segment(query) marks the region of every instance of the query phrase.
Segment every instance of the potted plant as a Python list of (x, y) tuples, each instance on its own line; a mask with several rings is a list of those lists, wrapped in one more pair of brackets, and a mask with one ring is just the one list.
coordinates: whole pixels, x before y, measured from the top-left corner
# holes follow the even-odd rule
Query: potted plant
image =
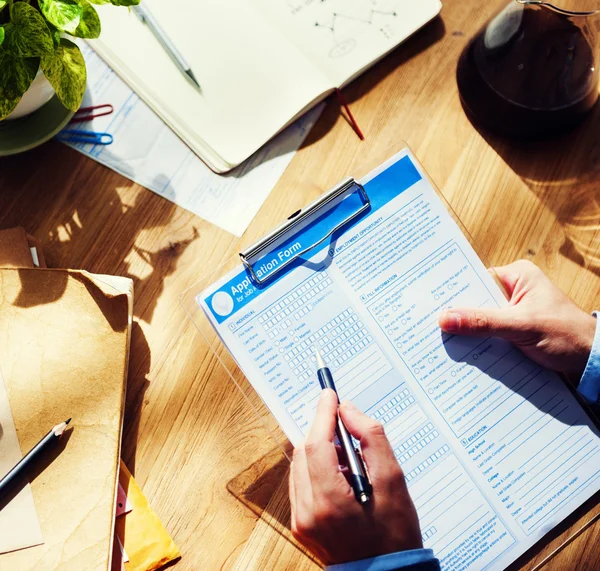
[(76, 111), (80, 107), (86, 87), (86, 70), (84, 58), (77, 45), (70, 40), (68, 36), (87, 39), (98, 38), (101, 30), (100, 19), (92, 4), (112, 4), (116, 6), (126, 6), (137, 5), (141, 0), (0, 0), (0, 121), (10, 117), (18, 106), (19, 115), (34, 111), (49, 100), (54, 92), (62, 104), (69, 110)]

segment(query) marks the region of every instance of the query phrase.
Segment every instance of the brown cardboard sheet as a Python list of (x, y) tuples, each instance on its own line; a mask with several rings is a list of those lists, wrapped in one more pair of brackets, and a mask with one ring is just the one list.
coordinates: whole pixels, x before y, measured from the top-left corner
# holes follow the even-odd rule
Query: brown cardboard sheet
[(0, 269), (0, 362), (21, 449), (25, 453), (55, 424), (72, 417), (71, 428), (51, 456), (45, 459), (45, 465), (33, 474), (31, 486), (45, 544), (0, 556), (0, 568), (25, 570), (54, 569), (81, 571), (109, 569), (115, 518), (115, 499), (118, 472), (131, 314), (132, 286), (130, 280), (112, 281), (78, 271), (36, 269)]

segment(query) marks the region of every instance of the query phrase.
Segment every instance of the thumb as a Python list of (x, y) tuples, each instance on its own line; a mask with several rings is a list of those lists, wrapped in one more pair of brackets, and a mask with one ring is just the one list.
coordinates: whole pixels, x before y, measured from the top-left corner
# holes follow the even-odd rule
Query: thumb
[(340, 415), (348, 431), (360, 442), (362, 454), (372, 479), (377, 479), (378, 475), (385, 477), (389, 470), (390, 465), (397, 466), (397, 461), (383, 427), (381, 423), (364, 414), (354, 405), (348, 401), (344, 401), (340, 406)]
[(452, 308), (443, 312), (439, 319), (439, 325), (444, 332), (471, 336), (494, 336), (510, 340), (516, 337), (522, 330), (519, 318), (515, 316), (513, 308), (499, 309), (495, 308), (461, 309)]

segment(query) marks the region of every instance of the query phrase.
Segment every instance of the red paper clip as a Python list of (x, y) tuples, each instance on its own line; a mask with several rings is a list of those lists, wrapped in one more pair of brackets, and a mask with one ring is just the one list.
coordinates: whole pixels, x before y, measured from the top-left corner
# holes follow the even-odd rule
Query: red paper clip
[(110, 104), (104, 104), (100, 105), (80, 108), (75, 114), (71, 120), (71, 123), (90, 121), (96, 118), (109, 115), (113, 113), (115, 108)]
[(348, 121), (349, 119), (350, 124), (361, 141), (364, 140), (364, 136), (349, 107), (347, 103), (340, 90), (336, 88), (335, 92), (340, 104), (345, 110), (348, 116)]

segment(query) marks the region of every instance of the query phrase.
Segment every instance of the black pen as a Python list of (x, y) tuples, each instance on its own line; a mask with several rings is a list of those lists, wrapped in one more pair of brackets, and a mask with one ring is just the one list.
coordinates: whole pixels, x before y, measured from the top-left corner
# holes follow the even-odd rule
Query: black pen
[(0, 498), (6, 489), (10, 486), (11, 482), (17, 478), (36, 458), (40, 454), (59, 439), (65, 431), (71, 419), (70, 419), (55, 426), (23, 457), (21, 461), (16, 464), (0, 481)]
[[(350, 480), (356, 499), (362, 504), (368, 503), (371, 499), (373, 490), (366, 474), (366, 471), (361, 458), (354, 447), (351, 436), (338, 414), (337, 419), (337, 427), (336, 431), (338, 439), (346, 456), (348, 468), (350, 472)], [(338, 395), (330, 370), (326, 365), (319, 351), (316, 349), (317, 375), (322, 389), (331, 389)]]

